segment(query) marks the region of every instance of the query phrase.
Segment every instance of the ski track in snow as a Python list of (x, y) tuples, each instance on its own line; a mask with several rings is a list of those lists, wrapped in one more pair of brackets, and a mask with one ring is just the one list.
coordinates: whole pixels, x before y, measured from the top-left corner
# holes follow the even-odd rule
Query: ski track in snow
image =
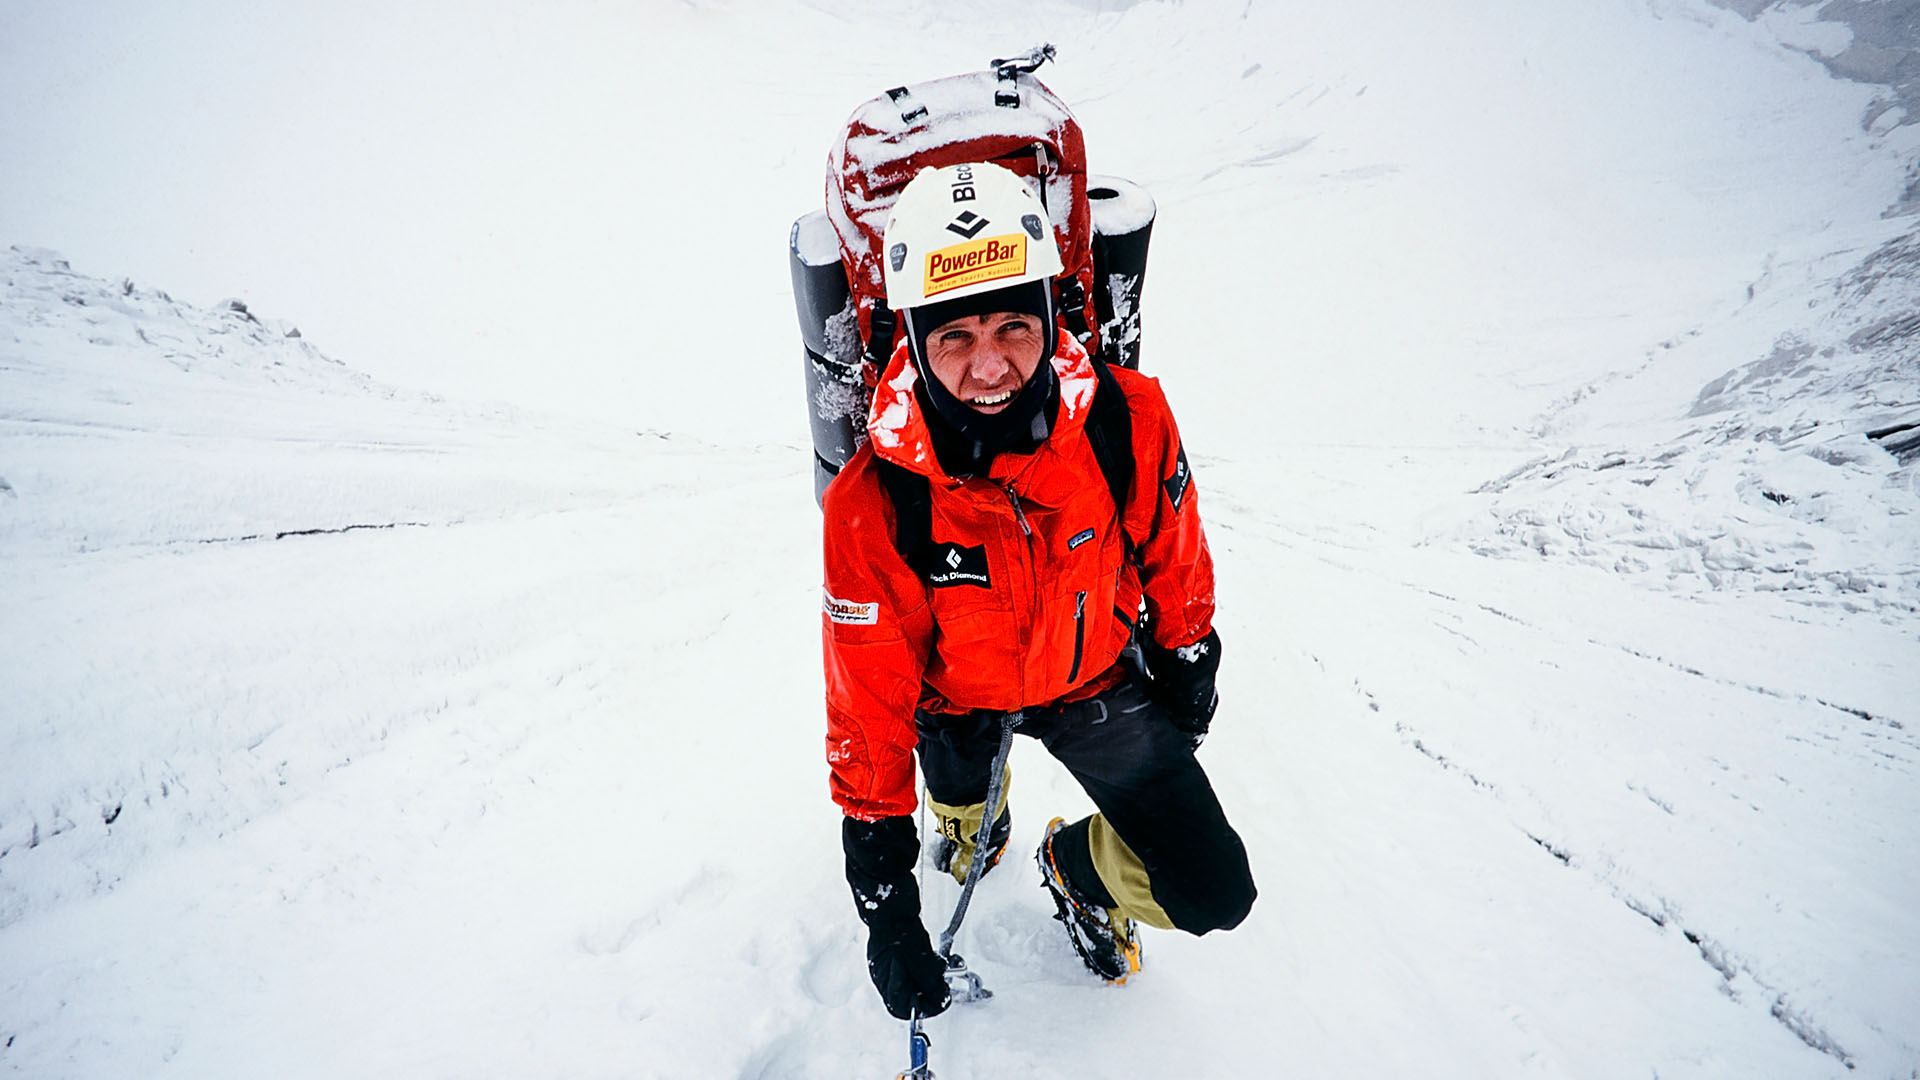
[[(1673, 699), (1707, 711), (1693, 720), (1750, 719), (1749, 694), (1783, 704), (1785, 723), (1772, 739), (1756, 740), (1731, 725), (1717, 733), (1726, 743), (1705, 754), (1695, 775), (1645, 775), (1629, 761), (1603, 762), (1583, 788), (1571, 786), (1568, 768), (1595, 769), (1565, 756), (1583, 737), (1569, 730), (1537, 760), (1483, 743), (1488, 734), (1458, 727), (1471, 710), (1532, 712), (1528, 727), (1577, 726), (1578, 719), (1554, 716), (1538, 702), (1489, 701), (1492, 694), (1525, 682), (1489, 671), (1484, 679), (1449, 671), (1437, 703), (1431, 685), (1413, 685), (1418, 710), (1387, 707), (1360, 675), (1350, 684), (1370, 714), (1388, 722), (1408, 747), (1506, 809), (1519, 832), (1559, 864), (1589, 876), (1636, 914), (1684, 939), (1721, 978), (1730, 999), (1751, 999), (1807, 1045), (1851, 1067), (1853, 1057), (1821, 1021), (1822, 1005), (1797, 1004), (1797, 988), (1782, 984), (1778, 971), (1852, 967), (1852, 928), (1839, 921), (1796, 939), (1779, 937), (1782, 921), (1740, 911), (1718, 917), (1736, 919), (1757, 943), (1744, 946), (1735, 930), (1711, 930), (1712, 910), (1728, 908), (1719, 894), (1744, 882), (1763, 883), (1803, 919), (1822, 908), (1829, 879), (1808, 880), (1801, 893), (1775, 877), (1780, 862), (1848, 861), (1851, 881), (1883, 879), (1869, 904), (1889, 904), (1914, 885), (1910, 871), (1886, 876), (1882, 865), (1911, 819), (1883, 831), (1853, 825), (1903, 803), (1920, 767), (1920, 739), (1911, 735), (1907, 713), (1877, 715), (1818, 696), (1716, 675), (1629, 644), (1589, 636), (1550, 603), (1537, 619), (1510, 613), (1540, 604), (1536, 597), (1501, 595), (1498, 604), (1436, 591), (1428, 582), (1357, 568), (1346, 551), (1276, 532), (1249, 508), (1216, 497), (1215, 526), (1230, 537), (1247, 533), (1338, 571), (1344, 590), (1354, 576), (1387, 586), (1416, 608), (1422, 595), (1441, 602), (1425, 622), (1464, 659), (1512, 661), (1533, 652), (1550, 665), (1590, 669), (1612, 666), (1603, 656), (1580, 658), (1581, 646), (1630, 658), (1624, 680), (1661, 686), (1650, 704), (1616, 694), (1607, 710), (1659, 709)], [(1830, 842), (1808, 850), (1789, 845), (1753, 865), (1713, 849), (1746, 835), (1692, 819), (1701, 806), (1676, 810), (1676, 791), (1702, 797), (1719, 787), (1735, 805), (1768, 821), (1779, 808), (1765, 804), (1794, 797), (1825, 805), (1790, 815), (1799, 825), (1820, 816), (1823, 841), (1857, 831), (1878, 844), (1842, 856)], [(1612, 821), (1584, 822), (1602, 801), (1629, 809), (1638, 798), (1662, 816), (1641, 812), (1633, 829)], [(1880, 959), (1882, 985), (1897, 997), (1913, 957), (1911, 945)], [(1736, 772), (1719, 754), (1769, 761), (1770, 777), (1756, 777), (1753, 761), (1741, 762), (1740, 781), (1717, 775)], [(1798, 635), (1780, 611), (1757, 610), (1755, 617), (1781, 623), (1780, 643), (1790, 646)], [(1447, 709), (1444, 695), (1470, 687), (1471, 706)], [(1831, 760), (1805, 760), (1789, 743), (1823, 749)], [(1809, 790), (1849, 790), (1848, 797), (1808, 798)], [(1545, 641), (1572, 650), (1546, 661)], [(1470, 574), (1453, 588), (1484, 589)], [(1510, 731), (1501, 738), (1518, 742), (1533, 736)], [(1669, 672), (1697, 685), (1674, 687)], [(1698, 644), (1676, 642), (1661, 648), (1698, 649)], [(1495, 759), (1481, 762), (1475, 742)], [(1650, 663), (1660, 672), (1632, 670)]]
[[(1920, 1077), (1920, 868), (1920, 647), (1913, 444), (1916, 270), (1911, 219), (1877, 217), (1906, 187), (1917, 127), (1769, 35), (1830, 32), (1777, 5), (1756, 22), (1694, 2), (1579, 9), (1511, 3), (1479, 16), (1391, 5), (1305, 12), (1249, 7), (1234, 21), (1164, 4), (1054, 6), (1018, 24), (1063, 44), (1048, 80), (1080, 113), (1097, 167), (1144, 181), (1161, 203), (1143, 353), (1180, 413), (1220, 574), (1223, 710), (1201, 754), (1250, 851), (1262, 898), (1232, 935), (1147, 934), (1147, 972), (1120, 990), (1088, 977), (1058, 929), (1029, 857), (1043, 821), (1090, 805), (1034, 743), (1016, 740), (1010, 856), (982, 885), (958, 946), (997, 996), (930, 1023), (943, 1076)], [(820, 758), (817, 536), (796, 371), (723, 387), (679, 358), (711, 351), (717, 324), (748, 360), (795, 355), (776, 241), (714, 311), (648, 308), (653, 282), (525, 283), (528, 316), (566, 351), (603, 330), (571, 288), (655, 320), (618, 318), (620, 376), (646, 353), (645, 420), (625, 427), (396, 389), (330, 359), (287, 323), (233, 302), (199, 306), (24, 246), (0, 255), (0, 986), (0, 1073), (24, 1076), (893, 1076), (906, 1041), (869, 986)], [(713, 146), (697, 192), (617, 184), (620, 208), (721, 198), (738, 212), (665, 224), (654, 245), (761, 251), (796, 213), (736, 179), (777, 175), (810, 200), (831, 125), (874, 89), (1004, 54), (1013, 16), (985, 4), (898, 13), (860, 2), (779, 16), (709, 4), (646, 24), (651, 79), (690, 85), (723, 42), (736, 80), (660, 124), (766, 123)], [(854, 24), (893, 43), (827, 72), (806, 57)], [(927, 922), (943, 923), (959, 888), (927, 873)], [(420, 317), (374, 322), (406, 341), (439, 340)], [(944, 42), (919, 74), (875, 58), (921, 54)], [(777, 432), (756, 446), (706, 432)], [(1382, 40), (1388, 17), (1417, 49)]]

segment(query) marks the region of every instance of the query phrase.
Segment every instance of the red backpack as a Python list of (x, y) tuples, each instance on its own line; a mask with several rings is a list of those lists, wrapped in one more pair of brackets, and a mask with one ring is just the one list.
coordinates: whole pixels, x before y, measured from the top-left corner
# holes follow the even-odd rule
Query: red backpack
[(1139, 302), (1154, 206), (1144, 189), (1118, 178), (1088, 177), (1082, 131), (1063, 101), (1032, 75), (1055, 52), (1049, 44), (1018, 58), (993, 61), (990, 69), (892, 89), (857, 108), (829, 156), (825, 208), (798, 219), (789, 238), (796, 303), (807, 357), (807, 382), (814, 440), (816, 498), (863, 441), (870, 393), (895, 344), (900, 322), (885, 301), (881, 242), (894, 199), (922, 168), (989, 161), (1030, 180), (1051, 217), (1064, 271), (1054, 282), (1060, 325), (1080, 339), (1097, 363), (1138, 366)]

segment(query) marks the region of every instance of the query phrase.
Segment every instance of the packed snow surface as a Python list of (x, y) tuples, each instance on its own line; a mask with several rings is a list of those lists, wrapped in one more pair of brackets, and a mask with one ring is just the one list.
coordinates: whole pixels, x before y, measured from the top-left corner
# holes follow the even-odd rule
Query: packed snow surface
[[(1920, 234), (1905, 86), (1873, 65), (1912, 53), (1887, 3), (1494, 0), (1491, 4), (848, 3), (262, 10), (214, 2), (110, 10), (27, 2), (0, 21), (0, 743), (0, 1074), (28, 1077), (890, 1077), (906, 1065), (905, 1033), (869, 987), (822, 760), (818, 530), (785, 246), (792, 220), (819, 207), (826, 153), (852, 108), (876, 93), (1053, 41), (1061, 59), (1039, 72), (1086, 126), (1091, 169), (1142, 183), (1159, 207), (1140, 340), (1180, 419), (1219, 572), (1222, 708), (1201, 756), (1248, 847), (1262, 896), (1230, 935), (1148, 934), (1145, 973), (1116, 990), (1079, 967), (1027, 857), (1045, 820), (1089, 804), (1034, 743), (1016, 744), (1013, 852), (981, 886), (957, 945), (996, 996), (929, 1022), (939, 1077), (1876, 1077), (1920, 1073)], [(929, 873), (927, 922), (941, 925), (959, 890)]]

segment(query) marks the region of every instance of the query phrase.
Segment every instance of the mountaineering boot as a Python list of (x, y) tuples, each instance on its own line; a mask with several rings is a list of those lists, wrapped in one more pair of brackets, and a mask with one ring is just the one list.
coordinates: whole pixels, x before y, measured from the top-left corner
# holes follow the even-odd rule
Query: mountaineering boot
[(1067, 880), (1054, 853), (1053, 840), (1064, 824), (1064, 819), (1055, 817), (1049, 824), (1036, 854), (1044, 885), (1054, 900), (1057, 910), (1056, 918), (1064, 924), (1075, 949), (1090, 971), (1111, 983), (1123, 984), (1129, 976), (1141, 970), (1141, 954), (1133, 920), (1082, 898)]
[[(971, 865), (977, 831), (966, 831), (966, 822), (940, 813), (937, 817), (940, 830), (940, 835), (932, 854), (936, 869), (949, 874), (962, 884)], [(987, 859), (981, 873), (983, 877), (996, 866), (1004, 853), (1011, 831), (1010, 808), (1003, 807), (989, 834)]]

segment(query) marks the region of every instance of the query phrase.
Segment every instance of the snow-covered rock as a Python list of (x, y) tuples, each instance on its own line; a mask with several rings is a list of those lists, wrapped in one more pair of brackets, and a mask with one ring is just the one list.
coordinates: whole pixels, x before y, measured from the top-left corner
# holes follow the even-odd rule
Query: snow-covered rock
[[(1587, 386), (1539, 419), (1542, 441), (1572, 445), (1483, 485), (1486, 518), (1469, 542), (1485, 554), (1574, 560), (1685, 592), (1736, 589), (1774, 591), (1799, 601), (1910, 616), (1920, 613), (1920, 315), (1920, 234), (1899, 218), (1896, 234), (1858, 256), (1851, 251), (1775, 268), (1750, 291), (1756, 311), (1744, 308), (1686, 338), (1655, 347), (1630, 374)], [(1785, 314), (1785, 326), (1769, 350), (1687, 391), (1686, 373), (1720, 361), (1746, 326)], [(1843, 272), (1829, 276), (1827, 267), (1857, 257)]]

